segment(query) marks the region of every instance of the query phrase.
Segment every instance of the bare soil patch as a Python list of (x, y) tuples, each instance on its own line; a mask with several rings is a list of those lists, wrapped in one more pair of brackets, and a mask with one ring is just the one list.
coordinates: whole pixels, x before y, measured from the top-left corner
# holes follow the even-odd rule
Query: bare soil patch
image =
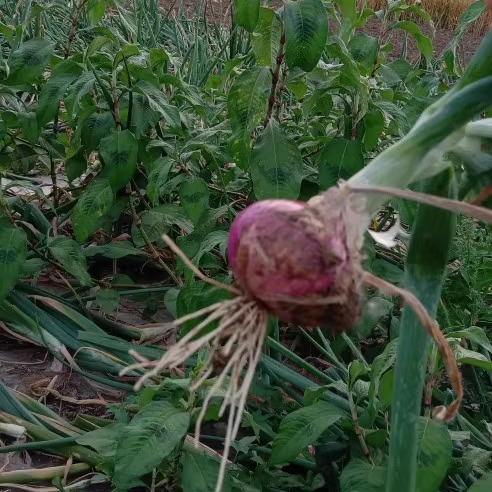
[[(161, 0), (162, 7), (166, 10), (170, 10), (174, 12), (185, 12), (190, 18), (197, 13), (206, 17), (209, 22), (222, 23), (230, 25), (231, 17), (230, 0)], [(460, 58), (464, 63), (468, 62), (475, 52), (481, 41), (483, 36), (471, 31), (465, 34), (460, 42), (459, 51)], [(436, 56), (441, 55), (452, 39), (454, 34), (454, 30), (437, 28), (433, 40), (434, 52)], [(405, 41), (405, 34), (401, 31), (393, 31), (388, 39), (394, 46), (394, 48), (390, 55), (393, 58), (397, 57), (401, 51)], [(372, 36), (378, 37), (381, 33), (381, 23), (375, 20), (371, 20), (362, 31)], [(419, 53), (413, 38), (408, 37), (407, 55), (409, 60), (413, 61), (418, 58)], [(282, 5), (281, 0), (273, 0), (270, 5), (277, 7)], [(421, 26), (426, 35), (431, 35), (430, 30), (428, 26)]]

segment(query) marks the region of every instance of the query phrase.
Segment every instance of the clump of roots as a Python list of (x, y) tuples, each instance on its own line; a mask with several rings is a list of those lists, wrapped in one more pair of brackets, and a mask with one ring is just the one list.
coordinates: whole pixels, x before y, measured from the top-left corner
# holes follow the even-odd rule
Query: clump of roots
[[(209, 377), (216, 375), (215, 381), (207, 393), (196, 422), (195, 433), (195, 442), (198, 447), (202, 423), (212, 398), (219, 396), (223, 399), (219, 414), (221, 418), (229, 408), (223, 456), (216, 488), (219, 492), (222, 488), (230, 448), (239, 430), (248, 394), (260, 357), (267, 330), (268, 314), (256, 301), (239, 294), (236, 298), (217, 303), (176, 320), (173, 324), (178, 327), (191, 320), (206, 317), (191, 330), (164, 354), (160, 360), (150, 361), (139, 358), (139, 362), (125, 368), (122, 374), (137, 369), (146, 369), (147, 371), (136, 384), (137, 391), (148, 381), (158, 376), (163, 372), (181, 367), (193, 355), (208, 346), (208, 355), (203, 364), (200, 373), (191, 385), (190, 390), (195, 391), (201, 387)], [(167, 235), (164, 240), (195, 272), (198, 276), (216, 284), (198, 271), (170, 239)], [(240, 292), (230, 286), (218, 284), (223, 288), (237, 294)], [(214, 321), (217, 326), (210, 331), (203, 332)]]

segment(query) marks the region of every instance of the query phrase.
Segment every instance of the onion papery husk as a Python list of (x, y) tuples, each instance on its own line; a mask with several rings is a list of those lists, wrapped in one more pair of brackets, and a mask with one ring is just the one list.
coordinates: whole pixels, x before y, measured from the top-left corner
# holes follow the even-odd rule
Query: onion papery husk
[(354, 208), (355, 197), (348, 194), (344, 188), (334, 187), (307, 203), (291, 202), (284, 200), (269, 200), (257, 202), (240, 213), (232, 226), (228, 247), (230, 265), (241, 290), (282, 321), (310, 328), (322, 325), (330, 327), (334, 333), (340, 333), (352, 328), (360, 317), (362, 307), (361, 290), (361, 251), (363, 235), (368, 218)]

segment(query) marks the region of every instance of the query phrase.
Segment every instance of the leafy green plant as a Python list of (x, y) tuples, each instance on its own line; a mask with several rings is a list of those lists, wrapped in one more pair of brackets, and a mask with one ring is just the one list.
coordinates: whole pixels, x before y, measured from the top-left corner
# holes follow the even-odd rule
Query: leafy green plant
[[(181, 488), (189, 492), (214, 489), (225, 439), (224, 431), (202, 431), (203, 446), (197, 452), (188, 433), (208, 403), (203, 425), (213, 430), (224, 395), (206, 401), (206, 390), (191, 385), (208, 357), (201, 352), (187, 362), (184, 372), (154, 379), (157, 386), (135, 392), (134, 384), (145, 372), (135, 367), (124, 382), (118, 374), (136, 361), (156, 361), (164, 355), (162, 340), (175, 328), (156, 323), (140, 328), (106, 319), (124, 299), (145, 299), (144, 315), (150, 317), (162, 304), (176, 319), (228, 298), (228, 294), (195, 277), (181, 260), (175, 261), (161, 236), (169, 234), (188, 258), (210, 278), (227, 285), (232, 282), (225, 259), (229, 225), (246, 205), (261, 199), (309, 200), (341, 180), (407, 187), (488, 205), (491, 170), (490, 119), (467, 123), (479, 113), (490, 118), (490, 32), (468, 67), (461, 67), (455, 52), (461, 36), (483, 10), (481, 5), (471, 6), (461, 19), (454, 37), (441, 60), (433, 57), (431, 17), (418, 6), (392, 1), (379, 13), (356, 1), (286, 0), (280, 9), (258, 0), (234, 0), (232, 26), (217, 25), (198, 8), (193, 18), (153, 0), (138, 2), (79, 0), (67, 2), (1, 2), (0, 142), (0, 324), (9, 335), (44, 347), (71, 370), (108, 391), (123, 391), (127, 399), (102, 421), (83, 414), (71, 423), (27, 397), (1, 387), (0, 421), (22, 427), (33, 442), (15, 442), (0, 451), (41, 450), (77, 460), (68, 470), (75, 476), (95, 469), (95, 475), (74, 487), (108, 481), (121, 492), (135, 486)], [(360, 321), (351, 333), (334, 336), (324, 329), (287, 331), (272, 319), (227, 468), (223, 490), (336, 490), (481, 491), (490, 482), (490, 374), (490, 228), (472, 219), (460, 219), (455, 238), (452, 215), (393, 196), (389, 203), (371, 194), (371, 211), (380, 211), (365, 238), (364, 269), (412, 291), (436, 317), (463, 370), (467, 392), (458, 417), (446, 426), (431, 419), (431, 406), (450, 404), (443, 361), (411, 313), (403, 310), (397, 297), (368, 290)], [(60, 489), (66, 468), (53, 467), (44, 475), (36, 470), (0, 472), (0, 483), (52, 480)], [(418, 60), (410, 62), (405, 50), (394, 60), (389, 36), (397, 30), (416, 39)], [(58, 296), (35, 287), (49, 273), (68, 289)], [(159, 280), (151, 287), (134, 273), (141, 269), (149, 275), (156, 269)], [(379, 24), (381, 36), (364, 29), (370, 20)], [(188, 321), (182, 325), (181, 337), (194, 326)], [(100, 307), (104, 316), (94, 316), (93, 305)]]

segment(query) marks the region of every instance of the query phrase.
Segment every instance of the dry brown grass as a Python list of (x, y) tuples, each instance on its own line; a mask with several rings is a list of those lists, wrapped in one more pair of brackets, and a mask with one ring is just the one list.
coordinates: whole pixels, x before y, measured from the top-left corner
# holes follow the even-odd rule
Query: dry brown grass
[[(407, 0), (408, 4), (419, 3), (421, 7), (430, 14), (436, 27), (443, 29), (455, 30), (459, 19), (468, 6), (476, 0)], [(490, 10), (476, 20), (472, 28), (473, 32), (479, 34), (484, 34), (492, 25), (492, 11)], [(377, 10), (383, 9), (388, 2), (385, 0), (367, 0), (368, 7)]]

